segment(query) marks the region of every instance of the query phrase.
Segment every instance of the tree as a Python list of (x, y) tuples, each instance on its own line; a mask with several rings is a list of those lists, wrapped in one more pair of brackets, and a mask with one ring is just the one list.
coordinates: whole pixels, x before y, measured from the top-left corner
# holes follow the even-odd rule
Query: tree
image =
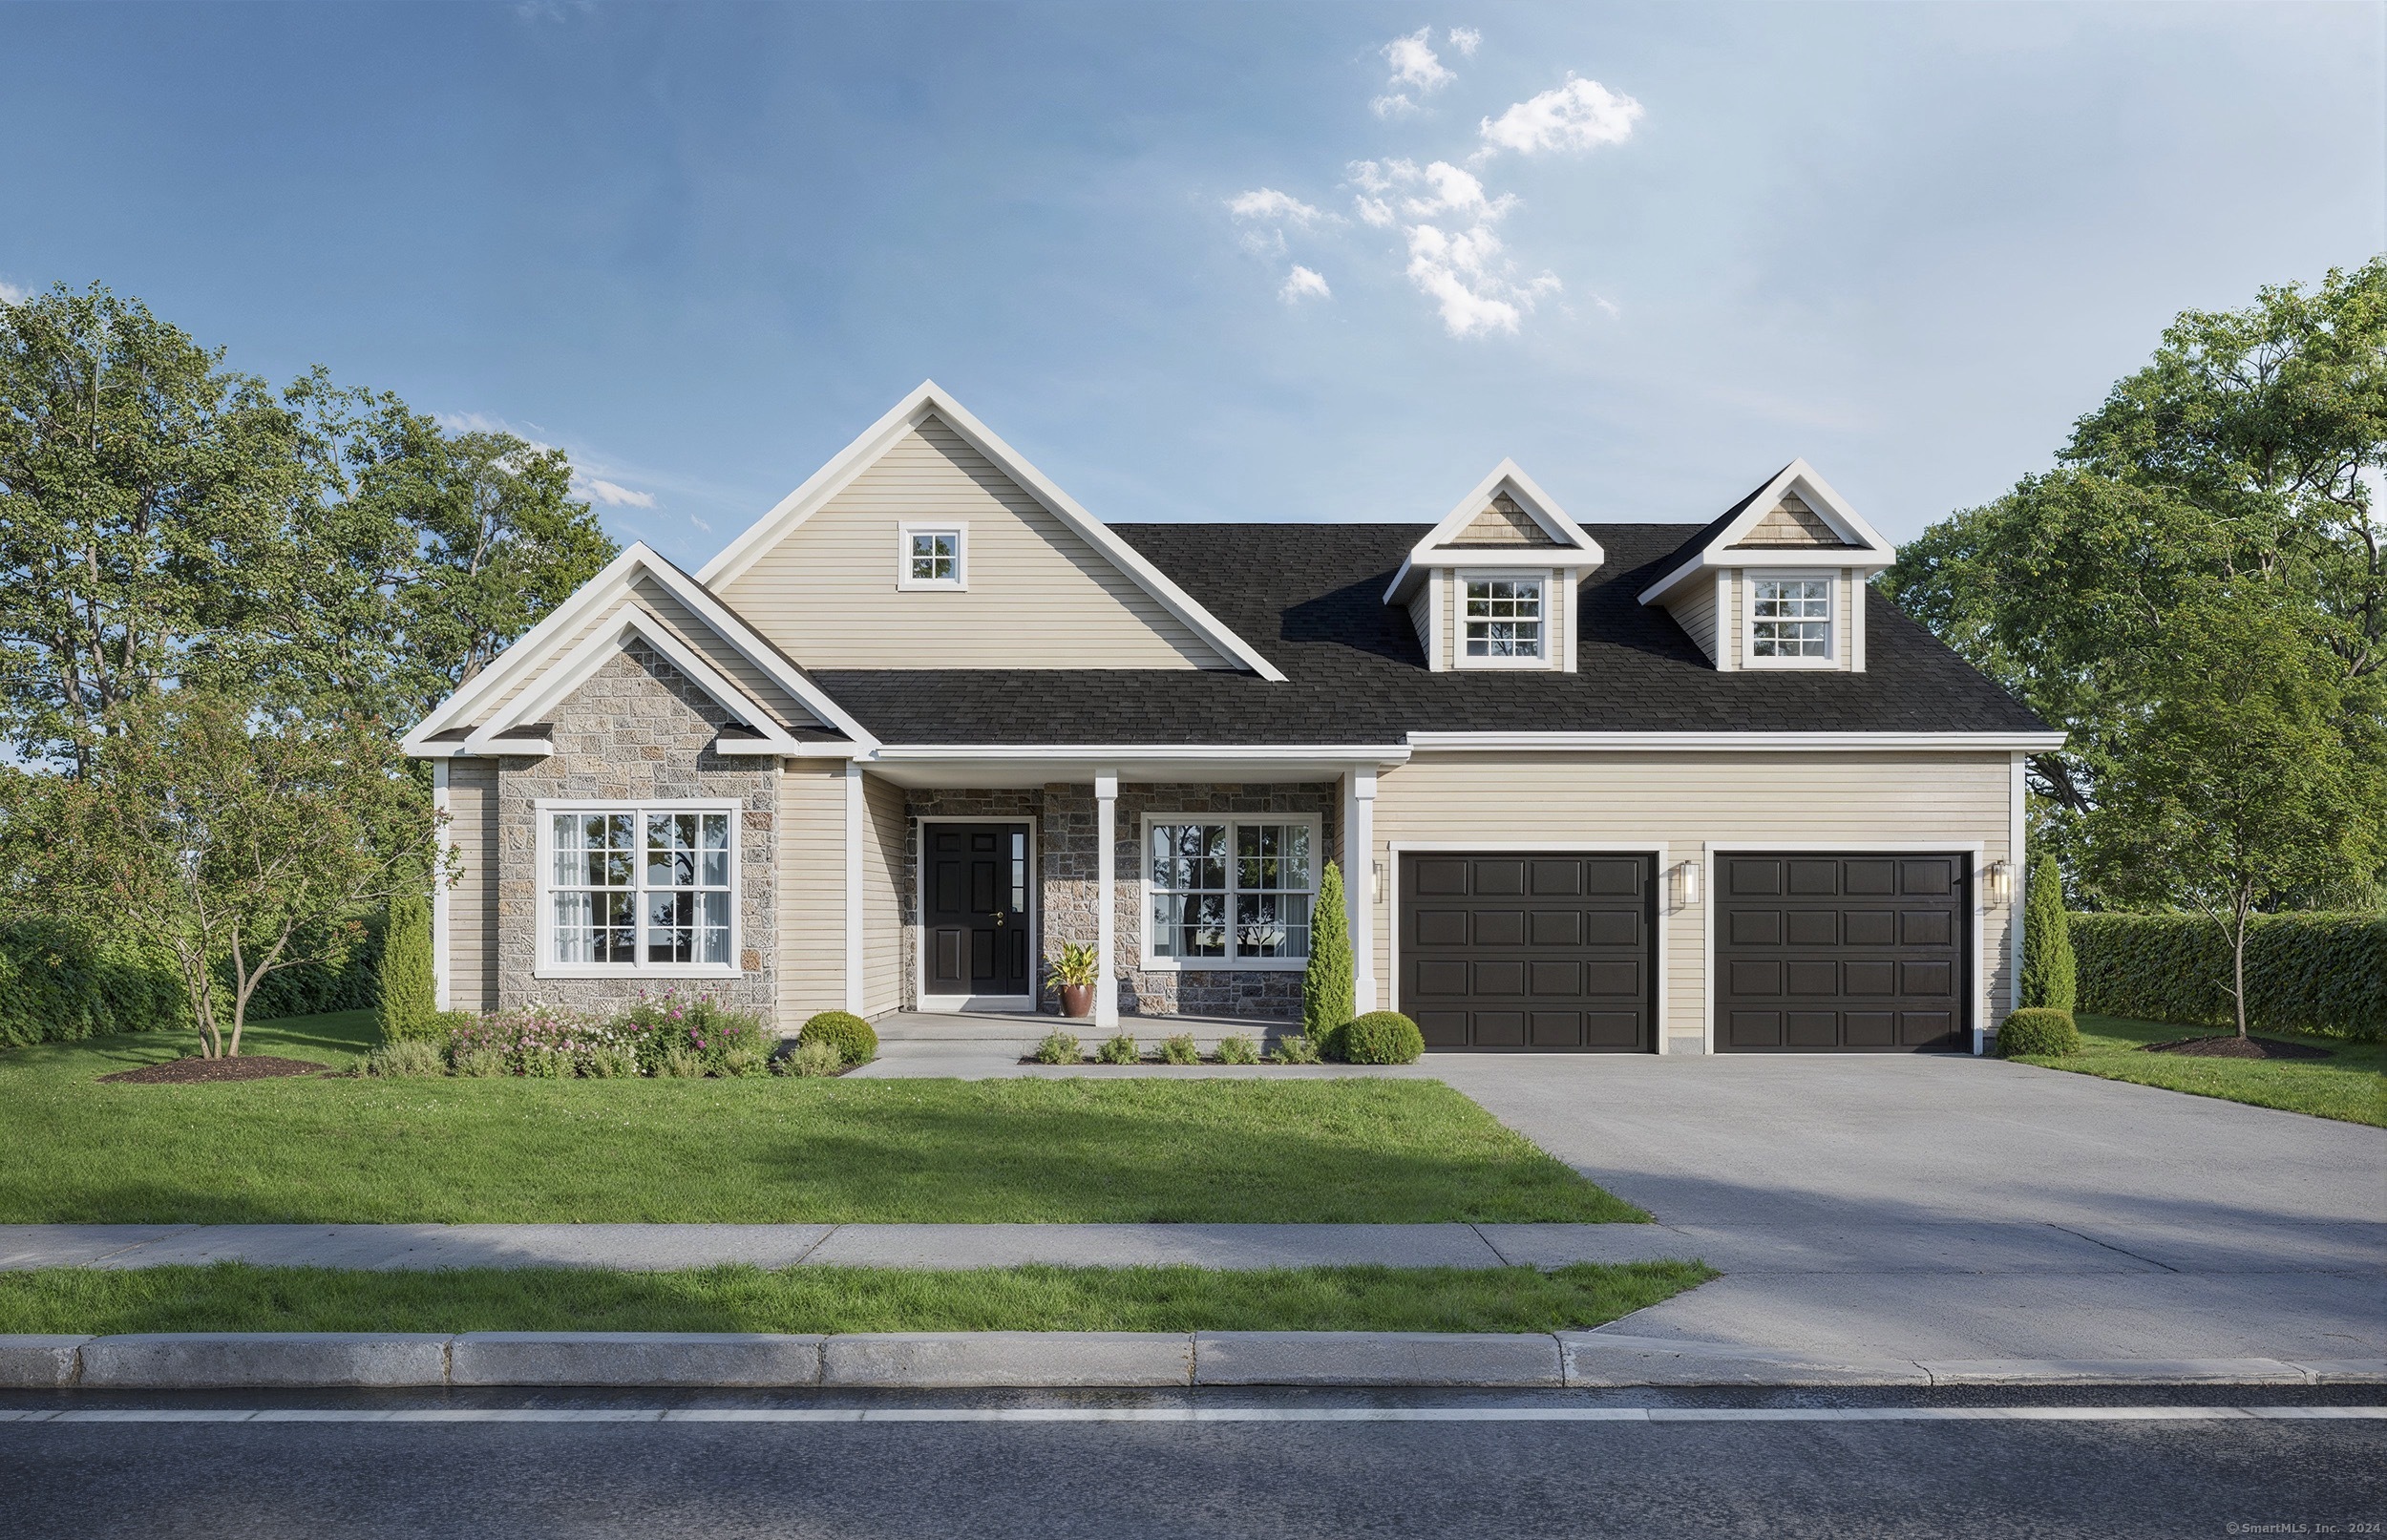
[(1303, 978), (1304, 1033), (1312, 1043), (1324, 1044), (1335, 1031), (1353, 1019), (1355, 1012), (1353, 957), (1348, 928), (1343, 879), (1339, 864), (1329, 861), (1323, 869), (1312, 915), (1310, 955)]
[(2070, 937), (2059, 866), (2053, 856), (2042, 854), (2030, 873), (2025, 902), (2021, 984), (2023, 1006), (2073, 1011), (2077, 1005), (2077, 963)]
[(382, 955), (376, 976), (376, 1021), (384, 1043), (433, 1035), (439, 1023), (432, 909), (420, 894), (410, 890), (398, 893), (391, 900)]
[(416, 892), (434, 865), (430, 802), (382, 723), (358, 717), (322, 724), (295, 710), (261, 711), (231, 696), (178, 688), (135, 704), (93, 753), (83, 776), (24, 776), (9, 821), (29, 868), (20, 888), (117, 928), (154, 939), (171, 954), (183, 982), (206, 1058), (237, 1056), (250, 999), (272, 972), (323, 959), (332, 946), (360, 933), (362, 918), (400, 892)]
[(2199, 606), (2171, 617), (2163, 649), (2144, 663), (2139, 693), (2156, 704), (2123, 734), (2114, 771), (2089, 819), (2089, 851), (2104, 888), (2128, 902), (2193, 908), (2219, 925), (2231, 949), (2238, 1036), (2248, 1032), (2244, 951), (2252, 915), (2299, 887), (2347, 880), (2373, 869), (2380, 858), (2387, 742), (2373, 723), (2348, 722), (2350, 688), (2340, 660), (2280, 610), (2240, 601)]

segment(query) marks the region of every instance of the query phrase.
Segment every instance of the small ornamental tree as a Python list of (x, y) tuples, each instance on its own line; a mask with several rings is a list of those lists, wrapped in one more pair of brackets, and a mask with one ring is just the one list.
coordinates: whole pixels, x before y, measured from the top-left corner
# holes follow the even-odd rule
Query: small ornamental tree
[(373, 722), (321, 723), (294, 713), (264, 714), (231, 697), (177, 689), (136, 705), (77, 778), (54, 777), (24, 807), (51, 835), (28, 875), (95, 919), (154, 939), (171, 956), (188, 995), (205, 1058), (237, 1056), (248, 1004), (264, 979), (278, 971), (311, 961), (362, 932), (364, 918), (401, 893), (416, 893), (434, 866), (433, 817), (428, 796), (389, 734)]
[(1310, 956), (1303, 979), (1304, 1035), (1313, 1043), (1322, 1044), (1354, 1015), (1353, 958), (1348, 928), (1343, 881), (1339, 865), (1329, 861), (1323, 869), (1312, 917)]
[(2052, 855), (2042, 854), (2030, 873), (2025, 901), (2022, 973), (2022, 1005), (2072, 1012), (2077, 1005), (2077, 971), (2058, 864)]
[(433, 1036), (439, 1027), (431, 906), (418, 892), (403, 891), (391, 900), (384, 948), (377, 973), (376, 1018), (384, 1043)]

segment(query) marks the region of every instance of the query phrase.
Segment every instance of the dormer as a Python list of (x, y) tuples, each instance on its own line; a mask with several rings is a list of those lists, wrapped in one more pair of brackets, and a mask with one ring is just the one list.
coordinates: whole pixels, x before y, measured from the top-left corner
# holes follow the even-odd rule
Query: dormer
[(1665, 608), (1720, 670), (1812, 669), (1862, 672), (1865, 667), (1865, 597), (1867, 580), (1895, 561), (1895, 550), (1848, 505), (1804, 460), (1795, 460), (1684, 544), (1665, 575), (1639, 596), (1639, 602)]
[(1605, 560), (1601, 547), (1512, 462), (1505, 460), (1409, 551), (1384, 596), (1384, 602), (1407, 608), (1430, 669), (1535, 669), (1574, 672), (1578, 585)]

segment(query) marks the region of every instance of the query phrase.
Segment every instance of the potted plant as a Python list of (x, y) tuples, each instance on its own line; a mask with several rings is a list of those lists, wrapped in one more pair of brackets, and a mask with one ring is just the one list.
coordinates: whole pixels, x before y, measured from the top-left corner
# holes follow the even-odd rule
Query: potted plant
[(1090, 1016), (1098, 972), (1097, 953), (1091, 945), (1076, 942), (1064, 943), (1060, 957), (1048, 965), (1050, 978), (1059, 994), (1064, 1015), (1073, 1019)]

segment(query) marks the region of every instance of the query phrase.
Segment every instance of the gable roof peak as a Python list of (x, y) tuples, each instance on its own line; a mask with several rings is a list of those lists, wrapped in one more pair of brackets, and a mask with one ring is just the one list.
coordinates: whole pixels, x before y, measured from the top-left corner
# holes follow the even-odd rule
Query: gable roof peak
[[(1413, 546), (1384, 594), (1385, 603), (1404, 602), (1430, 567), (1461, 563), (1503, 565), (1534, 564), (1592, 569), (1605, 562), (1605, 551), (1512, 459), (1505, 457)], [(1506, 497), (1544, 538), (1531, 541), (1469, 542), (1467, 536), (1480, 518)]]
[[(1678, 554), (1680, 559), (1638, 597), (1642, 604), (1662, 602), (1695, 575), (1722, 566), (1846, 566), (1870, 575), (1895, 562), (1896, 549), (1848, 504), (1804, 458), (1795, 458), (1685, 542)], [(1760, 526), (1771, 520), (1796, 537), (1780, 540), (1756, 536)], [(1796, 499), (1797, 509), (1788, 508), (1786, 499)]]

